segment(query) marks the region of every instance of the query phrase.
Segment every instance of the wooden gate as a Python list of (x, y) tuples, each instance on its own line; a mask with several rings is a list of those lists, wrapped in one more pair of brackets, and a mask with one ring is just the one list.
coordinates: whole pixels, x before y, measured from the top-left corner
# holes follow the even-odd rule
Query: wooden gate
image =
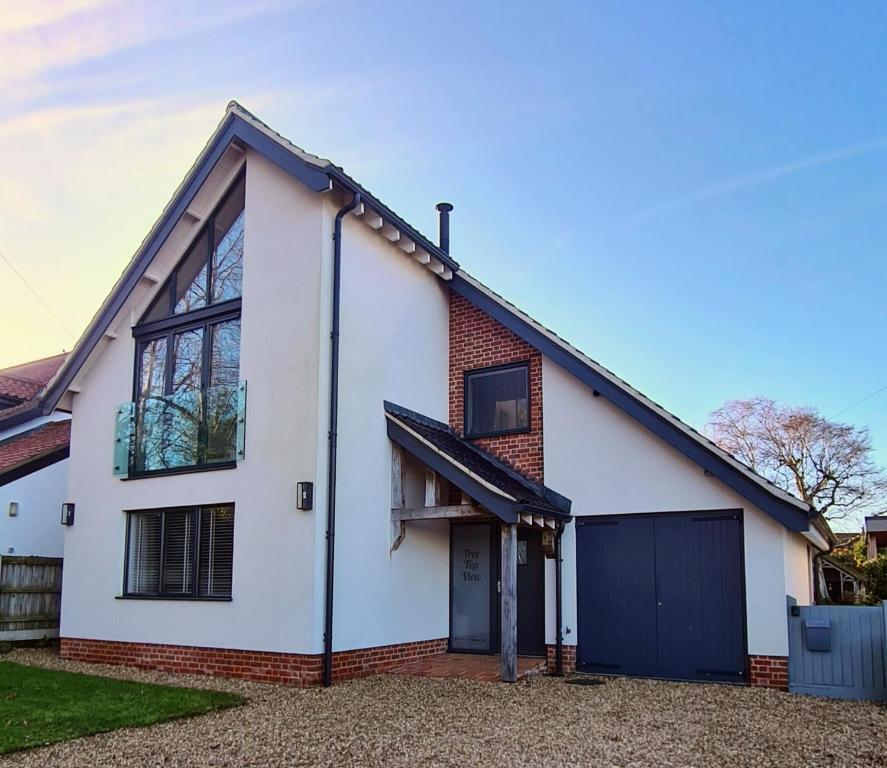
[(62, 570), (63, 559), (57, 558), (10, 556), (0, 556), (0, 641), (35, 640), (58, 637), (61, 600)]
[(887, 601), (875, 606), (796, 606), (793, 598), (788, 599), (789, 646), (789, 688), (790, 692), (838, 698), (887, 701)]

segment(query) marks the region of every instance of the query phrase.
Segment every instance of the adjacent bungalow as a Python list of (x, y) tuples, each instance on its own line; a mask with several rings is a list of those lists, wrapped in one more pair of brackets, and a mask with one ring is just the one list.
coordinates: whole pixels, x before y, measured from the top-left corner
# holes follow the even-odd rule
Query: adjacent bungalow
[(61, 507), (67, 488), (70, 423), (68, 414), (57, 411), (44, 415), (39, 398), (45, 387), (65, 360), (65, 353), (14, 366), (0, 370), (0, 555), (59, 557), (63, 555), (64, 533), (59, 523)]
[(449, 204), (440, 204), (440, 237), (432, 242), (335, 164), (300, 150), (234, 102), (40, 402), (45, 412), (61, 407), (73, 413), (67, 500), (77, 512), (66, 532), (61, 653), (69, 658), (309, 685), (377, 672), (442, 652), (497, 655), (503, 680), (515, 680), (521, 657), (540, 659), (554, 670), (785, 686), (787, 650), (786, 596), (812, 601), (812, 553), (828, 549), (830, 531), (812, 508), (761, 477), (469, 274), (449, 250)]

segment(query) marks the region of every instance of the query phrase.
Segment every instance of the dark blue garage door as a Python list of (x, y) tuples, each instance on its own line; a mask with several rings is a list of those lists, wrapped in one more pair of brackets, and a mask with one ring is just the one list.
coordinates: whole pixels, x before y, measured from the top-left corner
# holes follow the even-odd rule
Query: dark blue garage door
[(741, 515), (736, 512), (721, 512), (577, 518), (578, 668), (586, 672), (691, 680), (745, 682), (745, 637)]

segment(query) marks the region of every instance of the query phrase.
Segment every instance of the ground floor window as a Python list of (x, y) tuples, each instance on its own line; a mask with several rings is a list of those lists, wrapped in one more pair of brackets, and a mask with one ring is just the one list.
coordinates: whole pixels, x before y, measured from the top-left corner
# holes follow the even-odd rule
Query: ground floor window
[(124, 587), (124, 596), (143, 597), (218, 599), (230, 599), (232, 590), (234, 515), (234, 505), (207, 506), (133, 511), (128, 513)]

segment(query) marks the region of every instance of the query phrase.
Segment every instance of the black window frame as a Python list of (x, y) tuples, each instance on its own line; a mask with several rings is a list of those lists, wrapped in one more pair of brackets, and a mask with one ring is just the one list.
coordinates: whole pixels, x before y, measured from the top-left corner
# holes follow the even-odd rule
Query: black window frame
[[(522, 360), (493, 366), (465, 370), (463, 374), (463, 434), (466, 439), (476, 439), (516, 434), (524, 434), (532, 431), (532, 403), (530, 379), (530, 360)], [(523, 369), (526, 381), (527, 419), (527, 425), (515, 428), (472, 433), (469, 429), (472, 413), (469, 392), (469, 383), (472, 377), (480, 375), (487, 375), (500, 372), (505, 372)]]
[[(214, 279), (212, 267), (213, 257), (216, 245), (215, 238), (215, 219), (219, 212), (226, 204), (241, 183), (245, 184), (246, 170), (244, 166), (236, 175), (200, 229), (196, 232), (158, 294), (142, 315), (139, 326), (151, 326), (166, 322), (173, 322), (178, 319), (190, 316), (233, 301), (239, 301), (239, 298), (231, 299), (210, 304)], [(205, 234), (207, 242), (204, 264), (207, 270), (206, 287), (207, 302), (203, 307), (176, 314), (175, 310), (176, 300), (176, 289), (178, 272), (191, 254), (191, 250)], [(153, 321), (144, 321), (145, 317), (151, 315), (158, 301), (165, 291), (167, 295), (167, 312), (163, 318)], [(244, 189), (244, 211), (246, 206)]]
[(155, 340), (166, 339), (166, 355), (164, 375), (164, 395), (171, 395), (174, 372), (174, 336), (185, 331), (201, 329), (202, 337), (200, 391), (205, 393), (209, 387), (212, 347), (212, 326), (231, 320), (242, 320), (242, 297), (229, 299), (177, 314), (175, 310), (176, 300), (175, 296), (178, 271), (191, 253), (191, 248), (206, 235), (207, 251), (205, 264), (207, 271), (207, 301), (212, 297), (212, 265), (215, 246), (215, 220), (218, 213), (226, 204), (241, 183), (245, 185), (245, 166), (234, 178), (202, 226), (194, 236), (157, 296), (143, 313), (142, 318), (151, 315), (159, 298), (166, 293), (168, 303), (166, 317), (148, 321), (143, 320), (132, 329), (135, 349), (132, 391), (136, 414), (129, 470), (127, 479), (237, 468), (236, 456), (230, 460), (206, 462), (205, 424), (201, 424), (201, 453), (196, 464), (137, 471), (135, 463), (138, 447), (138, 410), (141, 394), (142, 366), (142, 353), (145, 346)]
[[(236, 520), (236, 506), (234, 502), (225, 503), (129, 510), (123, 511), (126, 516), (124, 562), (122, 592), (117, 599), (199, 601), (208, 602), (233, 602), (233, 585), (234, 533), (232, 530), (232, 595), (223, 596), (199, 595), (199, 584), (200, 547), (202, 510), (206, 508), (223, 507), (230, 507)], [(160, 552), (158, 560), (158, 591), (154, 593), (129, 592), (129, 572), (132, 517), (139, 514), (157, 514), (161, 514)], [(183, 512), (190, 512), (193, 518), (192, 523), (194, 532), (192, 548), (192, 589), (190, 593), (176, 592), (172, 593), (160, 591), (164, 569), (166, 513), (179, 514)]]

